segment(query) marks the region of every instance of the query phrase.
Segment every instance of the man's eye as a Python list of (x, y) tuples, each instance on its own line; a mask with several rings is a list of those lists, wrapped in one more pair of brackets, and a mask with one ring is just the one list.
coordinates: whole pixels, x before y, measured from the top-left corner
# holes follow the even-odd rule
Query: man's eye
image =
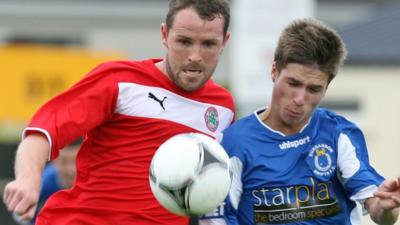
[(318, 93), (320, 90), (320, 88), (309, 88), (310, 93)]
[(189, 45), (190, 43), (190, 41), (186, 40), (179, 40), (177, 41), (183, 45)]
[(204, 42), (203, 45), (204, 47), (209, 48), (215, 46), (215, 43), (210, 41), (208, 42)]

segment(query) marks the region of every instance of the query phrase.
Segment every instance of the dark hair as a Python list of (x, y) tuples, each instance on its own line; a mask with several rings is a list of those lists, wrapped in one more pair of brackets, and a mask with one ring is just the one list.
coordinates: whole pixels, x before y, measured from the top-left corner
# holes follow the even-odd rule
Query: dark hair
[(212, 20), (217, 17), (222, 16), (224, 20), (223, 36), (227, 33), (230, 21), (230, 9), (228, 0), (170, 0), (169, 5), (169, 10), (166, 17), (166, 25), (169, 30), (173, 25), (174, 19), (176, 14), (183, 9), (192, 8), (197, 12), (201, 19), (208, 20)]
[(341, 38), (336, 31), (321, 22), (314, 19), (300, 19), (293, 22), (283, 30), (279, 39), (274, 58), (278, 71), (280, 71), (290, 63), (298, 63), (304, 65), (310, 65), (320, 70), (329, 76), (328, 81), (329, 83), (336, 75), (339, 68), (343, 63), (347, 53), (346, 47)]

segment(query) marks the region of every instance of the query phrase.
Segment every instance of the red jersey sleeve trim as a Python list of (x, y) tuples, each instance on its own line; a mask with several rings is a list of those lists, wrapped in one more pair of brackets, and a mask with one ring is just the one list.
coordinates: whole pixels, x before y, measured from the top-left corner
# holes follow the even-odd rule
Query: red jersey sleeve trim
[(45, 135), (49, 143), (50, 147), (50, 149), (48, 155), (48, 161), (52, 160), (51, 159), (52, 145), (52, 140), (50, 135), (49, 132), (41, 128), (33, 127), (28, 127), (24, 129), (22, 133), (22, 139), (24, 139), (29, 135), (28, 132), (32, 131), (41, 133)]

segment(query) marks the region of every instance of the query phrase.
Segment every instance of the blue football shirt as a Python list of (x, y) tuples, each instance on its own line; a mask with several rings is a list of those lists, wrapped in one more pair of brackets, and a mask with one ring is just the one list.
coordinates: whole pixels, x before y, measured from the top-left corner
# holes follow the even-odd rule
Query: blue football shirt
[(231, 160), (233, 173), (233, 184), (223, 210), (219, 209), (217, 214), (202, 217), (204, 224), (233, 224), (248, 225), (255, 224), (259, 225), (268, 224), (338, 224), (351, 225), (360, 224), (360, 217), (356, 208), (356, 201), (363, 202), (366, 198), (371, 197), (383, 179), (369, 164), (366, 142), (361, 131), (355, 124), (336, 114), (326, 109), (317, 108), (313, 114), (309, 122), (299, 133), (288, 136), (273, 130), (262, 122), (258, 116), (264, 109), (260, 110), (238, 121), (224, 131), (221, 143), (226, 150)]

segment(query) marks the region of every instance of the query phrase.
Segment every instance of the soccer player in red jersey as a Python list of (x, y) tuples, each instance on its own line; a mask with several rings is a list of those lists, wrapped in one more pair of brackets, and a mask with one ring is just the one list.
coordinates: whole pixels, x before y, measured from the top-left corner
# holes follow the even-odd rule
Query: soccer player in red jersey
[(8, 183), (4, 191), (3, 200), (9, 210), (28, 220), (34, 215), (38, 200), (42, 170), (47, 160), (55, 159), (62, 148), (83, 134), (84, 140), (77, 156), (77, 181), (70, 190), (57, 192), (49, 199), (37, 218), (36, 224), (66, 225), (85, 224), (103, 225), (116, 224), (130, 225), (163, 224), (179, 225), (188, 223), (188, 218), (175, 215), (162, 208), (153, 196), (148, 182), (149, 166), (153, 155), (158, 146), (173, 135), (185, 132), (200, 132), (214, 137), (232, 123), (234, 116), (234, 106), (231, 94), (210, 79), (216, 67), (221, 54), (229, 39), (228, 25), (230, 17), (228, 0), (171, 0), (166, 20), (161, 26), (162, 42), (167, 51), (165, 58), (139, 61), (114, 61), (101, 64), (68, 90), (52, 99), (38, 110), (25, 130), (16, 155), (15, 180)]

